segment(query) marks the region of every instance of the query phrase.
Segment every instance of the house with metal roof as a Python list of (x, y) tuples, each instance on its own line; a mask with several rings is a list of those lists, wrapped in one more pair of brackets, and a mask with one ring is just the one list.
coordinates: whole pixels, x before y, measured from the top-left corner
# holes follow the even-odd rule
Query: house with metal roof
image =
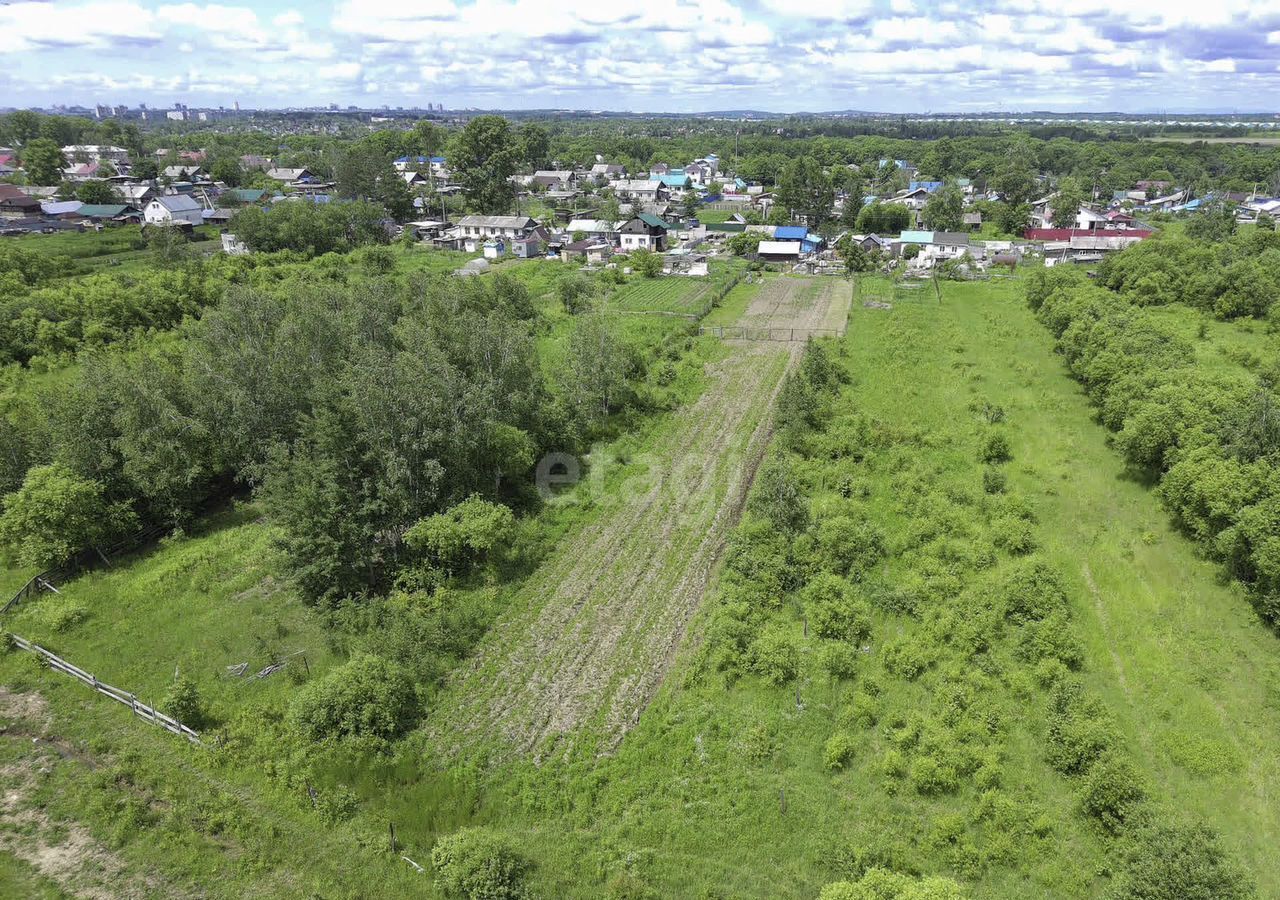
[(307, 168), (290, 168), (274, 167), (266, 170), (266, 176), (273, 180), (288, 183), (306, 183), (314, 180), (314, 175)]
[(669, 188), (661, 181), (656, 178), (644, 179), (621, 180), (614, 183), (614, 191), (618, 196), (632, 199), (640, 203), (654, 203), (666, 200), (669, 195)]
[(819, 250), (824, 242), (821, 236), (810, 233), (806, 226), (777, 226), (774, 230), (773, 237), (774, 241), (792, 241), (800, 244), (802, 253), (810, 253)]
[(762, 240), (757, 249), (757, 254), (760, 259), (769, 262), (798, 262), (801, 255), (800, 243), (793, 241)]
[(144, 208), (144, 218), (147, 224), (158, 225), (169, 225), (182, 224), (199, 225), (203, 223), (202, 206), (190, 196), (181, 194), (156, 197)]
[(693, 187), (693, 180), (686, 172), (662, 174), (660, 173), (650, 173), (650, 179), (660, 183), (670, 190), (684, 190)]
[(642, 213), (624, 223), (618, 230), (622, 250), (626, 252), (638, 249), (644, 249), (660, 252), (667, 248), (667, 232), (673, 226), (656, 216), (646, 213)]
[(79, 209), (76, 218), (97, 221), (136, 221), (142, 217), (137, 209), (127, 204), (84, 204)]
[(0, 216), (15, 217), (40, 213), (40, 201), (13, 185), (0, 183)]
[(84, 205), (81, 201), (75, 200), (69, 200), (67, 201), (48, 201), (40, 203), (40, 208), (44, 215), (54, 217), (71, 217), (78, 213)]
[(261, 189), (253, 189), (237, 188), (223, 192), (222, 197), (232, 202), (249, 204), (261, 202), (266, 195), (266, 191)]

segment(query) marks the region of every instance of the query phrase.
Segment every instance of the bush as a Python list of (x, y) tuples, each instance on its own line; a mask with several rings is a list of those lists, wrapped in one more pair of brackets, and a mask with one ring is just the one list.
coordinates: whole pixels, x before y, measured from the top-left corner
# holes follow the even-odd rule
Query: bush
[(923, 795), (933, 795), (954, 792), (959, 786), (959, 776), (957, 770), (950, 762), (936, 759), (931, 756), (923, 756), (916, 759), (910, 766), (909, 780), (914, 790)]
[(870, 633), (869, 606), (855, 596), (846, 581), (834, 575), (822, 573), (812, 579), (799, 594), (810, 625), (818, 636), (848, 641), (861, 641)]
[(1000, 494), (1005, 491), (1007, 483), (1007, 475), (1003, 470), (994, 465), (987, 465), (983, 471), (982, 479), (984, 492), (988, 494)]
[(843, 769), (853, 757), (856, 748), (852, 736), (846, 732), (840, 731), (832, 735), (825, 743), (823, 753), (823, 763), (825, 769), (832, 770)]
[(161, 711), (189, 727), (198, 730), (205, 726), (206, 720), (204, 708), (197, 686), (193, 680), (184, 674), (174, 680), (162, 701)]
[(437, 877), (437, 883), (448, 895), (466, 900), (524, 900), (530, 896), (524, 882), (529, 868), (528, 863), (494, 835), (481, 828), (465, 828), (453, 834), (440, 839), (432, 850), (431, 861)]
[(404, 537), (406, 543), (413, 548), (427, 551), (436, 563), (446, 568), (460, 567), (464, 568), (484, 559), (494, 548), (507, 540), (514, 524), (514, 516), (508, 506), (484, 500), (479, 495), (473, 495), (444, 512), (432, 515), (420, 520), (407, 530)]
[(1111, 900), (1245, 900), (1256, 896), (1255, 888), (1244, 870), (1230, 858), (1213, 830), (1203, 825), (1182, 826), (1152, 825), (1143, 829), (1126, 849), (1124, 863), (1107, 897)]
[(560, 280), (556, 286), (556, 294), (568, 313), (576, 315), (589, 309), (594, 295), (594, 286), (590, 279), (580, 274), (574, 273)]
[(799, 649), (795, 639), (782, 625), (774, 625), (764, 629), (751, 646), (751, 668), (771, 684), (781, 685), (796, 677), (799, 667)]
[(882, 531), (872, 523), (846, 516), (835, 516), (820, 520), (815, 530), (815, 542), (819, 555), (819, 563), (827, 570), (842, 575), (863, 573), (869, 569), (885, 555), (885, 539)]
[(809, 514), (807, 501), (791, 468), (785, 461), (776, 459), (766, 463), (761, 469), (752, 490), (748, 506), (752, 512), (767, 520), (779, 531), (796, 533), (808, 528)]
[(830, 883), (823, 887), (819, 895), (819, 900), (965, 900), (966, 896), (960, 885), (951, 879), (940, 877), (917, 878), (882, 868), (871, 868), (865, 872), (857, 882), (844, 881)]
[(365, 736), (391, 740), (417, 722), (421, 709), (413, 687), (407, 675), (382, 658), (370, 655), (363, 655), (354, 658), (306, 685), (293, 699), (288, 712), (289, 724), (305, 738), (318, 741), (332, 737), (345, 738)]
[(360, 803), (357, 796), (348, 786), (339, 784), (334, 788), (321, 793), (318, 807), (321, 818), (327, 824), (331, 826), (347, 821), (354, 815)]
[(1000, 431), (991, 431), (984, 437), (979, 450), (979, 461), (986, 463), (1004, 463), (1012, 460), (1012, 455), (1010, 443), (1006, 435)]
[(3, 498), (3, 513), (0, 517), (0, 541), (14, 549), (20, 565), (41, 569), (66, 562), (85, 549), (129, 532), (137, 527), (137, 519), (127, 503), (113, 503), (107, 499), (104, 486), (96, 481), (83, 478), (61, 463), (30, 468), (20, 489)]
[(1054, 686), (1051, 696), (1048, 730), (1049, 745), (1048, 760), (1053, 767), (1064, 774), (1083, 774), (1104, 754), (1111, 749), (1115, 741), (1115, 730), (1111, 716), (1097, 697), (1087, 693), (1078, 681), (1060, 681)]
[(1036, 549), (1038, 545), (1033, 524), (1020, 518), (1006, 516), (996, 519), (992, 524), (992, 538), (996, 546), (1016, 556), (1025, 555)]
[(857, 672), (857, 652), (854, 647), (848, 644), (836, 641), (823, 641), (819, 651), (819, 666), (832, 677), (838, 679), (852, 679)]
[(1106, 831), (1115, 834), (1120, 831), (1133, 814), (1134, 810), (1145, 798), (1145, 793), (1131, 764), (1122, 757), (1108, 753), (1096, 762), (1085, 777), (1081, 795), (1081, 804), (1085, 814), (1098, 821)]

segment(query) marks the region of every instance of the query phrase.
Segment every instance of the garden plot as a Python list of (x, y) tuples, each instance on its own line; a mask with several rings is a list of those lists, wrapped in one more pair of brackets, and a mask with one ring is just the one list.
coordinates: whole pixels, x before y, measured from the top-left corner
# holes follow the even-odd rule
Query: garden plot
[[(800, 356), (801, 344), (738, 344), (729, 357), (713, 367), (710, 386), (695, 404), (675, 414), (647, 444), (651, 452), (632, 461), (633, 478), (597, 501), (609, 505), (592, 525), (568, 540), (525, 585), (510, 617), (493, 629), (471, 664), (457, 675), (446, 696), (435, 705), (443, 717), (435, 731), (458, 745), (495, 739), (537, 756), (610, 751), (635, 723), (674, 662), (688, 624), (699, 606), (769, 438), (771, 409), (788, 367)], [(836, 284), (787, 278), (788, 284), (755, 319), (767, 327), (777, 322), (827, 322)]]
[(843, 333), (848, 316), (852, 295), (852, 285), (843, 279), (785, 276), (765, 282), (737, 324), (750, 329), (793, 329), (807, 337), (810, 331), (829, 331)]
[(705, 296), (713, 286), (709, 280), (683, 277), (665, 277), (663, 278), (634, 280), (617, 291), (612, 298), (620, 310), (631, 312), (660, 312), (695, 315), (702, 310)]

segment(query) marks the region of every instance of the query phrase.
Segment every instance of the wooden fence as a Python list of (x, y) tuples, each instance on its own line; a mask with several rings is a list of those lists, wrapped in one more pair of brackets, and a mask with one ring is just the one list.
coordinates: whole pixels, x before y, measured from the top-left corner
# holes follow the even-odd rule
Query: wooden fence
[(811, 338), (834, 338), (842, 336), (842, 329), (824, 328), (753, 327), (739, 326), (703, 326), (699, 328), (699, 334), (709, 334), (727, 340), (762, 341), (777, 341), (782, 342), (805, 341)]
[(62, 659), (55, 654), (17, 635), (10, 633), (9, 637), (18, 648), (37, 654), (50, 668), (71, 676), (97, 692), (130, 708), (135, 715), (170, 732), (184, 737), (194, 744), (203, 744), (197, 732), (178, 721), (139, 701), (134, 694), (119, 689), (100, 681), (94, 676)]
[(55, 578), (62, 576), (58, 570), (50, 569), (33, 576), (0, 610), (0, 615), (6, 613), (17, 604), (28, 599), (35, 594), (43, 590), (57, 591), (52, 582)]

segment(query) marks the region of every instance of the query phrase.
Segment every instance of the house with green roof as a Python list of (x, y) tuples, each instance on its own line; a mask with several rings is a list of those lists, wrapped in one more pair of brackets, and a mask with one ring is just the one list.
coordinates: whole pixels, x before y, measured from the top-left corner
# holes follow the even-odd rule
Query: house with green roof
[(77, 218), (87, 219), (98, 222), (105, 221), (114, 221), (118, 222), (137, 221), (141, 219), (141, 212), (132, 206), (121, 204), (83, 204), (76, 214)]
[(622, 250), (626, 252), (639, 249), (645, 249), (662, 253), (667, 247), (667, 232), (673, 228), (671, 224), (658, 217), (648, 213), (642, 213), (629, 220), (618, 229)]

